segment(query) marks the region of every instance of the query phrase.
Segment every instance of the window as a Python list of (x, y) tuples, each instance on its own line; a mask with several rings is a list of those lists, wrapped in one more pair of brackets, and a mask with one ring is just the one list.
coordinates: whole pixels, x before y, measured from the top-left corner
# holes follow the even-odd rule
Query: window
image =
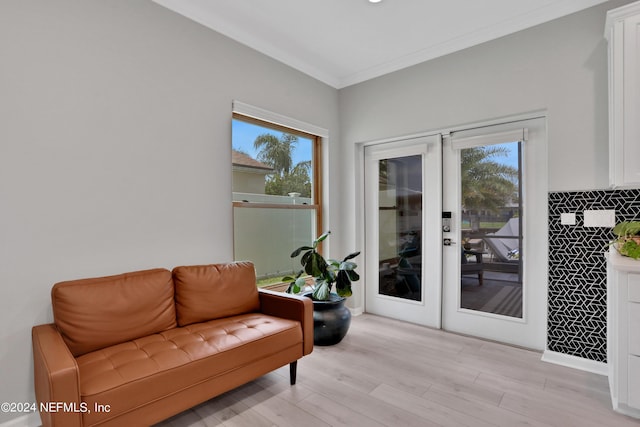
[(297, 247), (308, 244), (322, 232), (320, 158), (320, 136), (234, 112), (232, 122), (232, 152), (234, 232), (234, 259), (239, 260), (249, 260), (254, 263), (259, 283), (278, 282), (281, 276), (299, 271), (299, 260), (290, 258), (291, 252)]
[(523, 129), (511, 132), (473, 138), (453, 140), (460, 148), (461, 221), (460, 226), (463, 247), (461, 251), (461, 291), (460, 308), (474, 310), (517, 318), (523, 318), (523, 231), (522, 178), (522, 144), (525, 139)]

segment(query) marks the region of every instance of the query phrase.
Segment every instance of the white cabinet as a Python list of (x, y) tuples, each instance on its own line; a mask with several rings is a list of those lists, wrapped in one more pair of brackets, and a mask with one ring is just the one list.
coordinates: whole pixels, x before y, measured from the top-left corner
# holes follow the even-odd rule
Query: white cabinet
[(634, 408), (640, 408), (640, 356), (629, 356), (629, 360), (628, 364), (629, 374), (628, 384), (629, 390), (629, 397), (628, 406)]
[(608, 254), (607, 271), (607, 359), (609, 381), (613, 407), (617, 411), (640, 419), (640, 262), (620, 255), (616, 250), (612, 249)]
[(640, 1), (607, 12), (605, 35), (609, 43), (609, 175), (611, 187), (618, 188), (640, 187), (640, 5)]

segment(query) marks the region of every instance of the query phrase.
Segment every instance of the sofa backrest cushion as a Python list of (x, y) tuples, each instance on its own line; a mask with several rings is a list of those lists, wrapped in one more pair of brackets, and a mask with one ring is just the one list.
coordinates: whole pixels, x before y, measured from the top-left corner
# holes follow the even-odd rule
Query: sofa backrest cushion
[(173, 269), (173, 278), (175, 285), (176, 308), (178, 325), (182, 326), (214, 319), (258, 311), (260, 307), (254, 264), (250, 262), (234, 262), (221, 264), (186, 266), (177, 267)]
[(153, 269), (106, 277), (68, 281), (55, 284), (52, 290), (52, 301), (54, 320), (73, 355), (78, 356), (102, 348), (176, 327), (174, 288), (171, 272), (165, 269)]

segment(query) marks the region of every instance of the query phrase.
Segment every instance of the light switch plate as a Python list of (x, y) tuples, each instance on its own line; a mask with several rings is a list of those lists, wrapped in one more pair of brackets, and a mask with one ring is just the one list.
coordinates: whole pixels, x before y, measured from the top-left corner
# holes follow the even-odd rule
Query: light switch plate
[(574, 213), (561, 213), (560, 222), (561, 220), (561, 225), (576, 225), (576, 214)]
[(615, 210), (584, 210), (584, 227), (608, 227), (613, 228), (615, 225)]

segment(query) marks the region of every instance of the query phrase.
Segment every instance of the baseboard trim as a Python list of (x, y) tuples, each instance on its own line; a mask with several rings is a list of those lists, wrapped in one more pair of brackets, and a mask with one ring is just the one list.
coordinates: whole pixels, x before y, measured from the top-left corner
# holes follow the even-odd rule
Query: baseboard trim
[(32, 413), (25, 415), (0, 423), (0, 427), (37, 427), (41, 426), (41, 421), (38, 413)]
[(543, 353), (541, 360), (545, 362), (551, 363), (572, 368), (597, 374), (605, 376), (608, 376), (608, 366), (606, 363), (594, 361), (576, 356), (545, 350)]
[(350, 311), (353, 316), (358, 316), (363, 314), (364, 312), (361, 306), (357, 308), (349, 308)]

